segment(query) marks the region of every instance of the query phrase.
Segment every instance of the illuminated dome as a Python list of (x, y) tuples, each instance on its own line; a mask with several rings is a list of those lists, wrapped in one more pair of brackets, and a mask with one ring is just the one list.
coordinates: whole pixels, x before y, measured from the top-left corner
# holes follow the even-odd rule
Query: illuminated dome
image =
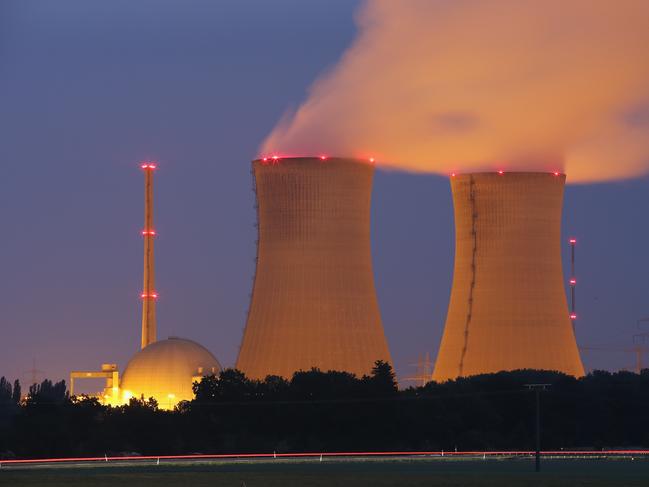
[(221, 369), (219, 362), (205, 347), (193, 341), (176, 337), (170, 337), (166, 340), (158, 341), (150, 344), (133, 356), (124, 372), (120, 383), (121, 397), (125, 403), (132, 397), (140, 398), (143, 394), (145, 399), (152, 397), (157, 400), (160, 408), (171, 409), (180, 401), (193, 399), (192, 383), (205, 375), (217, 374)]

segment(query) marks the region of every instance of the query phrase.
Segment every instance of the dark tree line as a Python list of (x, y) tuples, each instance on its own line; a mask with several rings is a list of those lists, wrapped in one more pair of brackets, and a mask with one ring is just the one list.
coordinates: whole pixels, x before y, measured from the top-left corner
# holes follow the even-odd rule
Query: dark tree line
[(228, 369), (215, 376), (206, 377), (194, 386), (195, 400), (178, 404), (174, 411), (159, 410), (155, 401), (132, 399), (127, 406), (106, 407), (93, 398), (68, 396), (64, 381), (56, 383), (49, 381), (30, 387), (26, 400), (20, 400), (20, 386), (0, 378), (0, 457), (89, 456), (117, 455), (126, 453), (159, 454), (257, 452), (416, 450), (454, 450), (533, 449), (534, 397), (524, 386), (530, 383), (548, 383), (553, 385), (542, 395), (543, 449), (585, 449), (649, 447), (649, 416), (645, 413), (649, 400), (649, 369), (637, 374), (626, 372), (611, 373), (598, 371), (579, 379), (554, 372), (525, 370), (477, 376), (398, 391), (393, 371), (388, 364), (377, 362), (371, 375), (359, 378), (344, 372), (314, 370), (296, 373), (291, 380), (269, 375), (264, 381), (249, 380), (240, 371)]

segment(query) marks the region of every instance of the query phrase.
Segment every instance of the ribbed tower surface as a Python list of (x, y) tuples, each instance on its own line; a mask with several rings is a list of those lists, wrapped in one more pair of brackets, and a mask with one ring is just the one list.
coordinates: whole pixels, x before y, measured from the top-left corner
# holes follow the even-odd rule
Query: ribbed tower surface
[(290, 378), (294, 372), (318, 367), (322, 370), (341, 370), (361, 375), (370, 373), (375, 360), (390, 361), (374, 287), (370, 243), (370, 204), (374, 166), (366, 161), (337, 158), (285, 158), (253, 161), (258, 208), (259, 235), (256, 272), (249, 314), (236, 367), (252, 378), (263, 378), (271, 374)]
[(560, 371), (575, 376), (582, 376), (584, 372), (570, 319), (563, 282), (561, 251), (561, 217), (565, 175), (550, 173), (477, 173), (452, 176), (451, 183), (454, 203), (456, 238), (454, 276), (446, 324), (432, 378), (438, 382), (462, 376), (528, 368)]

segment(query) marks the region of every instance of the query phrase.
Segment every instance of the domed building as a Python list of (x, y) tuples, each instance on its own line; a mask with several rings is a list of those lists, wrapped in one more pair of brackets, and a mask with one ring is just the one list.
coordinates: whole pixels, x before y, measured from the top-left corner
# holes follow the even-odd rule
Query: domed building
[(191, 340), (175, 337), (170, 337), (166, 340), (157, 341), (148, 345), (134, 356), (129, 362), (122, 376), (120, 390), (123, 402), (127, 402), (132, 397), (148, 399), (153, 396), (161, 409), (173, 409), (178, 402), (193, 399), (194, 395), (192, 388), (193, 382), (200, 381), (203, 376), (207, 375), (218, 374), (222, 368), (217, 359), (205, 347)]
[(157, 234), (153, 222), (153, 174), (158, 165), (154, 162), (145, 162), (140, 165), (145, 174), (145, 209), (144, 228), (141, 233), (144, 239), (144, 265), (142, 298), (141, 350), (131, 358), (120, 380), (117, 364), (107, 363), (102, 365), (101, 370), (78, 370), (70, 372), (70, 396), (75, 395), (75, 379), (106, 379), (105, 388), (96, 395), (104, 404), (115, 406), (128, 403), (131, 398), (154, 398), (161, 409), (172, 409), (181, 401), (194, 399), (193, 383), (201, 380), (203, 376), (217, 374), (221, 371), (221, 366), (215, 357), (205, 347), (191, 340), (175, 337), (170, 337), (166, 340), (157, 341), (156, 301), (158, 296), (155, 286), (154, 240)]

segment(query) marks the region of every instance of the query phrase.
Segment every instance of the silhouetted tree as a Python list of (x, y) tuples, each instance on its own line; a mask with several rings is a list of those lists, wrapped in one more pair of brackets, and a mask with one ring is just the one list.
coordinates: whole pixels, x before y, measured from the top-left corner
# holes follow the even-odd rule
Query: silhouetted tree
[(550, 371), (522, 370), (482, 375), (398, 390), (391, 365), (377, 361), (370, 375), (359, 378), (345, 372), (312, 370), (296, 372), (290, 381), (271, 375), (261, 381), (248, 379), (237, 369), (225, 369), (217, 376), (206, 377), (194, 385), (196, 399), (182, 403), (173, 411), (160, 410), (154, 399), (134, 398), (127, 405), (116, 407), (103, 406), (97, 399), (81, 396), (69, 400), (64, 382), (45, 381), (31, 388), (26, 401), (15, 403), (16, 387), (0, 377), (0, 432), (0, 452), (14, 452), (18, 457), (119, 454), (124, 451), (151, 454), (202, 452), (296, 451), (429, 450), (452, 449), (531, 449), (534, 443), (534, 397), (523, 386), (529, 383), (548, 383), (553, 385), (542, 395), (543, 419), (543, 449), (572, 448), (649, 447), (649, 416), (645, 413), (649, 398), (649, 369), (641, 373), (597, 371), (579, 379)]
[(3, 376), (0, 379), (0, 404), (10, 403), (12, 398), (12, 387), (10, 382)]
[(69, 400), (65, 382), (64, 380), (54, 383), (46, 378), (44, 381), (39, 384), (34, 384), (30, 386), (28, 395), (26, 401), (27, 405), (44, 404), (61, 404)]
[(17, 378), (14, 382), (12, 399), (15, 404), (19, 404), (21, 400), (21, 397), (22, 391), (20, 383), (18, 379)]
[(398, 392), (398, 385), (396, 379), (396, 377), (390, 364), (381, 360), (375, 361), (375, 363), (370, 376), (364, 376), (363, 379), (368, 387), (368, 393), (373, 396), (395, 396)]

